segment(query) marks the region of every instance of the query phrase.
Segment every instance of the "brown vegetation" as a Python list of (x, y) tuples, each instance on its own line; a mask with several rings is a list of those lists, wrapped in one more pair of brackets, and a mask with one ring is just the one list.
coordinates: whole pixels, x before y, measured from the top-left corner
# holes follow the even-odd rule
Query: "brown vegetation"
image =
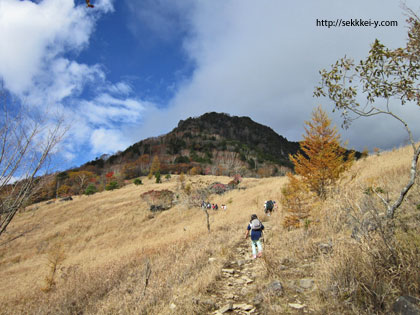
[[(200, 208), (189, 208), (181, 203), (166, 212), (152, 214), (147, 204), (139, 196), (146, 191), (164, 189), (178, 191), (178, 177), (160, 184), (142, 177), (144, 185), (129, 185), (114, 191), (106, 191), (89, 196), (77, 196), (67, 203), (37, 204), (18, 214), (16, 221), (11, 225), (1, 243), (29, 229), (33, 231), (0, 246), (0, 275), (3, 281), (0, 299), (3, 313), (49, 313), (64, 314), (81, 312), (90, 313), (127, 313), (146, 312), (150, 314), (161, 314), (170, 313), (168, 306), (173, 299), (177, 299), (180, 313), (199, 313), (202, 306), (194, 305), (190, 296), (204, 294), (206, 289), (219, 273), (219, 267), (228, 256), (231, 247), (241, 237), (250, 213), (257, 210), (247, 204), (247, 194), (263, 195), (268, 190), (273, 195), (279, 194), (278, 179), (244, 179), (242, 185), (248, 189), (230, 191), (223, 195), (212, 196), (213, 202), (230, 204), (227, 212), (209, 212), (212, 231), (209, 237), (205, 215)], [(48, 264), (48, 256), (59, 243), (66, 257), (52, 278), (55, 284), (48, 293), (41, 291), (45, 286), (45, 277), (51, 270)], [(193, 187), (206, 186), (217, 180), (226, 183), (230, 181), (228, 177), (201, 176), (185, 177), (185, 184)], [(151, 272), (147, 286), (145, 285), (148, 260)], [(208, 265), (208, 257), (217, 257), (218, 263)]]
[(325, 111), (320, 106), (312, 112), (312, 121), (306, 121), (304, 140), (300, 142), (301, 151), (294, 156), (290, 155), (290, 159), (294, 165), (296, 175), (288, 174), (289, 181), (282, 191), (282, 203), (284, 210), (290, 213), (285, 219), (284, 224), (285, 227), (298, 227), (302, 225), (302, 220), (306, 220), (309, 216), (311, 210), (315, 208), (318, 201), (326, 199), (330, 191), (339, 178), (352, 164), (354, 160), (354, 151), (346, 155), (347, 151), (340, 145), (340, 137), (337, 131), (336, 127), (331, 127), (331, 121)]
[[(281, 209), (268, 218), (263, 215), (262, 202), (268, 197), (278, 200), (287, 178), (243, 179), (239, 186), (247, 189), (237, 189), (209, 196), (211, 202), (228, 204), (228, 211), (208, 211), (212, 231), (208, 234), (206, 217), (201, 209), (180, 202), (168, 211), (152, 214), (139, 196), (146, 191), (165, 189), (174, 191), (182, 199), (186, 195), (181, 189), (178, 175), (172, 180), (157, 184), (146, 178), (142, 178), (144, 185), (128, 185), (116, 191), (106, 191), (89, 196), (78, 196), (68, 203), (36, 204), (18, 215), (0, 244), (0, 276), (3, 280), (0, 301), (4, 314), (35, 313), (49, 313), (62, 314), (76, 313), (95, 314), (101, 313), (198, 314), (213, 311), (212, 306), (199, 302), (207, 299), (226, 262), (230, 262), (231, 256), (243, 234), (250, 214), (256, 212), (263, 221), (269, 220), (270, 229), (265, 237), (265, 257), (255, 263), (264, 265), (265, 273), (257, 275), (255, 292), (262, 292), (269, 282), (276, 279), (281, 281), (284, 287), (283, 296), (264, 296), (259, 309), (263, 314), (293, 313), (288, 304), (300, 301), (306, 305), (306, 310), (312, 313), (357, 313), (362, 314), (387, 313), (397, 297), (404, 294), (419, 296), (420, 281), (419, 222), (417, 206), (420, 199), (418, 187), (410, 192), (395, 220), (395, 237), (389, 238), (375, 223), (384, 211), (383, 205), (373, 191), (381, 190), (391, 198), (398, 194), (399, 188), (405, 181), (410, 165), (410, 148), (403, 148), (358, 160), (338, 183), (333, 195), (314, 208), (304, 228), (287, 231), (282, 225), (285, 214)], [(206, 187), (217, 181), (227, 184), (231, 179), (227, 177), (201, 176), (184, 176), (185, 186), (191, 185), (193, 195), (196, 187)], [(50, 291), (45, 290), (45, 276), (51, 272), (47, 257), (53, 258), (54, 248), (61, 248), (66, 257), (57, 266)], [(315, 284), (313, 289), (303, 290), (296, 287), (301, 278), (311, 278)], [(210, 256), (216, 258), (216, 262), (209, 263)], [(18, 236), (14, 241), (3, 242)]]

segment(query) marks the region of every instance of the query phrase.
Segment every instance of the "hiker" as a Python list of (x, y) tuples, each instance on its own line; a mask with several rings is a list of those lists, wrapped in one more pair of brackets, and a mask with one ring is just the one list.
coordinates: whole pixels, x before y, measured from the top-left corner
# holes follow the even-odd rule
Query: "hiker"
[[(263, 233), (264, 226), (262, 223), (258, 218), (256, 214), (252, 214), (250, 222), (247, 227), (246, 236), (245, 234), (245, 239), (247, 239), (250, 231), (251, 231), (251, 235), (252, 255), (252, 259), (255, 259), (262, 256), (262, 245), (260, 239), (262, 236), (262, 231)], [(258, 255), (257, 252), (257, 248), (258, 250)]]
[(222, 204), (221, 207), (222, 210), (226, 210), (226, 205), (224, 204)]
[(270, 216), (272, 211), (273, 211), (275, 203), (275, 201), (269, 200), (267, 201), (265, 201), (264, 206), (264, 212), (268, 215), (266, 216)]

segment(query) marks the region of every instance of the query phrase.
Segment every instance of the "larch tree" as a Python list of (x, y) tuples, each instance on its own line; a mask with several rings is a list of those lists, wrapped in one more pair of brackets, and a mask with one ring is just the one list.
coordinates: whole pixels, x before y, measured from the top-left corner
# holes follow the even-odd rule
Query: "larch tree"
[(306, 121), (304, 140), (299, 144), (303, 153), (300, 152), (290, 158), (294, 165), (296, 174), (300, 176), (303, 183), (314, 193), (323, 200), (327, 197), (327, 189), (333, 185), (344, 171), (350, 166), (354, 158), (354, 154), (350, 153), (346, 158), (346, 150), (340, 145), (340, 137), (335, 126), (331, 126), (331, 121), (325, 111), (320, 106), (312, 112), (312, 121)]
[(148, 177), (150, 180), (156, 172), (160, 171), (160, 162), (158, 156), (154, 156), (150, 170)]
[(343, 172), (350, 166), (354, 159), (354, 153), (346, 154), (346, 150), (340, 145), (340, 137), (335, 126), (331, 126), (331, 121), (326, 113), (321, 107), (317, 107), (312, 113), (312, 121), (306, 121), (304, 140), (300, 144), (301, 151), (294, 156), (289, 155), (290, 159), (294, 165), (296, 176), (288, 172), (289, 182), (283, 187), (281, 203), (283, 207), (289, 214), (285, 216), (283, 223), (284, 227), (300, 227), (302, 220), (308, 219), (311, 210), (319, 200), (324, 200), (328, 195), (328, 189), (333, 186)]

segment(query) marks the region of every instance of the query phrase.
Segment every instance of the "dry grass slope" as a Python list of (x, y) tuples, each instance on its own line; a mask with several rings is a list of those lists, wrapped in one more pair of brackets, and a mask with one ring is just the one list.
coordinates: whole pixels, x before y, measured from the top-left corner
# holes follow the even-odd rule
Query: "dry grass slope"
[[(198, 208), (189, 209), (181, 203), (168, 211), (152, 215), (147, 205), (139, 196), (150, 189), (169, 189), (176, 191), (179, 185), (175, 175), (171, 180), (160, 184), (144, 179), (145, 184), (140, 186), (130, 185), (118, 190), (102, 192), (91, 196), (80, 196), (69, 202), (45, 203), (34, 205), (18, 216), (10, 227), (6, 236), (10, 238), (29, 231), (21, 237), (0, 247), (0, 276), (3, 281), (0, 296), (3, 307), (0, 312), (6, 314), (19, 313), (113, 313), (119, 311), (126, 313), (146, 312), (159, 314), (163, 313), (173, 295), (189, 295), (203, 292), (218, 274), (220, 265), (215, 264), (209, 265), (208, 257), (217, 257), (220, 263), (229, 256), (230, 248), (242, 235), (250, 213), (261, 211), (264, 197), (279, 198), (283, 178), (257, 179), (245, 179), (240, 185), (248, 189), (231, 191), (221, 196), (212, 196), (211, 201), (220, 204), (227, 203), (228, 211), (210, 211), (211, 235), (207, 231), (205, 212)], [(50, 269), (48, 260), (57, 246), (63, 250), (66, 258), (61, 262), (56, 273), (54, 288), (47, 293), (42, 291)], [(226, 183), (230, 181), (229, 177), (195, 176), (186, 179), (192, 186), (219, 181)], [(146, 287), (145, 267), (150, 266), (151, 273)], [(187, 303), (184, 307), (196, 307)]]
[[(210, 211), (211, 233), (207, 233), (206, 218), (201, 208), (187, 208), (182, 202), (168, 211), (152, 215), (139, 195), (151, 189), (169, 189), (175, 191), (180, 187), (177, 177), (173, 176), (171, 180), (158, 185), (145, 179), (142, 186), (129, 185), (121, 189), (88, 196), (75, 197), (74, 201), (36, 204), (20, 214), (9, 228), (7, 236), (2, 241), (26, 233), (13, 241), (0, 246), (0, 276), (2, 280), (0, 294), (1, 314), (33, 313), (38, 314), (203, 314), (212, 310), (208, 304), (195, 302), (208, 298), (224, 264), (231, 259), (235, 246), (243, 236), (250, 213), (256, 213), (263, 218), (262, 206), (265, 199), (279, 200), (286, 178), (244, 179), (240, 186), (247, 189), (233, 190), (221, 196), (213, 195), (210, 200), (219, 204), (227, 203), (228, 211)], [(256, 291), (261, 291), (271, 280), (278, 279), (284, 284), (285, 294), (279, 297), (265, 296), (259, 311), (265, 314), (300, 313), (290, 308), (290, 303), (302, 302), (307, 312), (316, 314), (387, 313), (391, 302), (400, 294), (420, 295), (420, 254), (414, 248), (420, 248), (418, 204), (420, 204), (420, 192), (417, 183), (397, 217), (396, 254), (402, 268), (394, 270), (380, 256), (383, 243), (376, 232), (364, 236), (358, 241), (351, 237), (352, 230), (383, 208), (371, 190), (376, 188), (393, 199), (408, 176), (410, 147), (371, 156), (357, 162), (341, 181), (328, 200), (313, 207), (311, 223), (304, 229), (285, 231), (282, 225), (283, 214), (281, 210), (270, 218), (271, 230), (265, 246), (265, 257), (257, 262), (263, 264), (264, 270), (255, 283)], [(193, 187), (217, 181), (228, 183), (228, 177), (193, 176), (186, 179)], [(50, 290), (42, 290), (50, 273), (49, 263), (58, 253), (64, 257), (58, 264)], [(299, 289), (299, 280), (311, 278), (315, 284), (311, 289)], [(323, 251), (319, 244), (331, 244), (331, 250)], [(215, 257), (216, 261), (209, 264), (209, 257)], [(176, 308), (170, 308), (171, 303), (176, 303)]]

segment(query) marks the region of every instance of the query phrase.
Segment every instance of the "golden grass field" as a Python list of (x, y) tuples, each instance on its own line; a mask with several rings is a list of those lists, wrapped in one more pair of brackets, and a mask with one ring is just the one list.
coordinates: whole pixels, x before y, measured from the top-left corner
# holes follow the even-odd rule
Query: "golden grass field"
[[(205, 213), (199, 208), (188, 208), (183, 202), (177, 175), (159, 185), (144, 177), (142, 185), (130, 184), (118, 190), (101, 192), (90, 196), (75, 196), (73, 201), (35, 204), (18, 214), (0, 240), (0, 314), (201, 314), (202, 306), (193, 303), (191, 297), (204, 296), (220, 273), (223, 263), (228, 260), (234, 247), (244, 235), (250, 214), (256, 213), (263, 218), (263, 204), (266, 199), (280, 200), (282, 188), (287, 179), (283, 177), (257, 179), (245, 177), (240, 185), (243, 189), (230, 191), (222, 195), (211, 195), (210, 202), (227, 205), (227, 211), (210, 211), (211, 234), (207, 230)], [(282, 227), (283, 214), (281, 209), (270, 218), (272, 228), (270, 241), (265, 248), (267, 273), (261, 281), (261, 285), (273, 278), (294, 276), (277, 269), (281, 259), (290, 258), (298, 263), (310, 259), (314, 264), (311, 271), (319, 289), (306, 296), (312, 302), (315, 313), (325, 313), (327, 305), (333, 310), (352, 313), (351, 307), (341, 306), (338, 295), (335, 307), (325, 296), (332, 281), (331, 274), (341, 271), (343, 255), (355, 243), (350, 238), (351, 229), (344, 226), (342, 206), (363, 198), (363, 190), (370, 186), (383, 188), (393, 198), (401, 185), (406, 182), (411, 155), (411, 146), (358, 160), (333, 192), (333, 197), (321, 204), (314, 205), (312, 225), (307, 229), (288, 231)], [(151, 189), (168, 189), (180, 193), (181, 202), (168, 211), (152, 214), (139, 195)], [(211, 176), (187, 176), (186, 183), (190, 183), (193, 188), (217, 181), (227, 184), (231, 178)], [(407, 216), (415, 205), (420, 204), (418, 184), (408, 197), (399, 217)], [(334, 255), (320, 256), (316, 249), (318, 242), (330, 242), (334, 244)], [(47, 279), (51, 274), (51, 262), (55, 259), (57, 269), (49, 284)], [(175, 310), (168, 307), (175, 299), (178, 306)], [(272, 303), (284, 303), (282, 300), (268, 300)], [(207, 260), (211, 257), (217, 258), (213, 264)], [(11, 242), (7, 241), (22, 234)]]

